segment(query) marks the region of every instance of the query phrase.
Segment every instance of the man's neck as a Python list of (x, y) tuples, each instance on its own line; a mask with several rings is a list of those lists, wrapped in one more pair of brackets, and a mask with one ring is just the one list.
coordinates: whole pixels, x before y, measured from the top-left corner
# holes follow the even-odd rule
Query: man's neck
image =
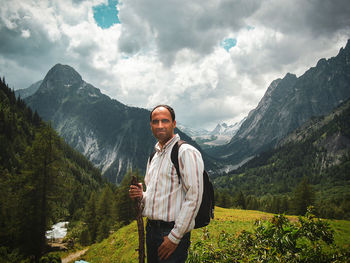
[(163, 147), (175, 137), (175, 133), (173, 136), (166, 141), (164, 142), (158, 141), (160, 149), (163, 150)]

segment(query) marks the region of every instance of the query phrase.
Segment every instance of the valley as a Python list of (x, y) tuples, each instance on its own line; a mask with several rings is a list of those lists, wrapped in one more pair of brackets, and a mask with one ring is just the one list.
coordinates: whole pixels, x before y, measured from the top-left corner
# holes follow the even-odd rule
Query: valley
[[(76, 70), (68, 65), (56, 64), (48, 72), (43, 80), (35, 83), (27, 90), (22, 90), (19, 96), (5, 83), (5, 78), (1, 79), (0, 102), (0, 138), (1, 146), (0, 161), (1, 219), (4, 227), (0, 231), (1, 240), (5, 240), (0, 256), (18, 258), (29, 256), (39, 259), (45, 249), (45, 233), (55, 222), (68, 221), (72, 223), (68, 230), (67, 239), (78, 247), (89, 248), (82, 257), (93, 262), (103, 247), (104, 254), (117, 262), (125, 257), (134, 258), (133, 242), (126, 238), (134, 227), (131, 203), (127, 193), (131, 174), (136, 174), (142, 182), (148, 157), (155, 143), (149, 127), (149, 110), (135, 107), (130, 107), (104, 94), (97, 88), (86, 82)], [(349, 41), (334, 58), (323, 59), (299, 77), (289, 73), (283, 78), (272, 81), (261, 101), (241, 122), (231, 125), (220, 122), (213, 131), (198, 130), (180, 125), (176, 132), (184, 139), (200, 150), (211, 179), (214, 184), (217, 216), (207, 230), (193, 231), (194, 242), (204, 254), (211, 245), (199, 241), (210, 235), (220, 243), (219, 231), (229, 230), (234, 237), (244, 229), (253, 230), (253, 214), (258, 214), (260, 218), (271, 220), (272, 214), (304, 215), (310, 205), (314, 206), (317, 216), (330, 219), (331, 224), (336, 230), (335, 239), (338, 246), (348, 248), (350, 197), (349, 193), (350, 145), (350, 46)], [(335, 251), (339, 257), (349, 257), (338, 247)], [(19, 233), (26, 233), (27, 238), (21, 239)], [(294, 216), (288, 217), (293, 222), (298, 219)], [(28, 225), (37, 226), (29, 230)]]

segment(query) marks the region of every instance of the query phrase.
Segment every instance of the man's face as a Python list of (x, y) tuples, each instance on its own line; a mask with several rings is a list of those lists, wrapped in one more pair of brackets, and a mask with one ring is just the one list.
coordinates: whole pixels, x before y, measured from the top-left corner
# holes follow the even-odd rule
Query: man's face
[(172, 121), (171, 115), (167, 108), (161, 107), (159, 107), (154, 110), (152, 114), (152, 118), (151, 123), (150, 123), (153, 134), (158, 140), (159, 142), (162, 146), (171, 139), (174, 135), (174, 130), (176, 126), (176, 120)]

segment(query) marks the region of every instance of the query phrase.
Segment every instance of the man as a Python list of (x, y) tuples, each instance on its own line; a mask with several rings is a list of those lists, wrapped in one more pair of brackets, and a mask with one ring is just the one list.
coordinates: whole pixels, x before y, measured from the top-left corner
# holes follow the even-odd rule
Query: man
[(185, 262), (190, 244), (190, 231), (194, 228), (196, 215), (199, 209), (201, 202), (203, 190), (203, 177), (202, 177), (204, 166), (200, 152), (192, 146), (188, 144), (184, 144), (180, 147), (178, 156), (181, 180), (179, 180), (176, 170), (171, 160), (171, 151), (173, 146), (180, 138), (178, 134), (174, 134), (176, 123), (174, 110), (169, 105), (158, 105), (151, 111), (150, 118), (150, 124), (153, 134), (158, 141), (155, 147), (155, 154), (151, 161), (147, 165), (145, 178), (146, 190), (144, 193), (141, 183), (139, 187), (131, 185), (129, 192), (131, 198), (142, 197), (142, 201), (144, 205), (143, 215), (148, 218), (146, 229), (147, 262), (151, 263), (156, 262)]

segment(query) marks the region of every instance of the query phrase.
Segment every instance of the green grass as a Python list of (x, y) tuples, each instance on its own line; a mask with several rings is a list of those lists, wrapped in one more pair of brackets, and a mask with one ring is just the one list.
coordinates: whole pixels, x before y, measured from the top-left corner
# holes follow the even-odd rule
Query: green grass
[(343, 247), (347, 249), (350, 249), (350, 221), (344, 220), (328, 220), (329, 224), (330, 222), (331, 227), (335, 232), (334, 234), (335, 242), (338, 246)]
[(115, 233), (114, 233), (108, 238), (104, 240), (100, 243), (92, 245), (84, 256), (81, 258), (89, 262), (94, 263), (108, 263), (118, 262), (122, 263), (131, 262), (138, 262), (138, 253), (136, 250), (138, 247), (138, 237), (136, 220), (129, 225), (122, 228)]
[[(136, 221), (122, 228), (108, 238), (97, 244), (91, 245), (87, 253), (80, 258), (92, 263), (117, 263), (138, 262), (138, 253), (136, 250), (138, 247), (138, 237)], [(273, 217), (273, 214), (256, 211), (233, 209), (227, 209), (216, 207), (215, 210), (215, 218), (207, 227), (193, 230), (191, 239), (194, 244), (198, 239), (208, 238), (217, 239), (218, 235), (224, 230), (229, 233), (233, 233), (237, 235), (243, 230), (252, 231), (254, 228), (254, 222), (258, 219), (269, 219)], [(339, 247), (350, 248), (350, 221), (340, 220), (328, 220), (328, 221), (335, 232), (335, 242)], [(288, 216), (288, 219), (296, 223), (298, 217), (292, 216)]]

